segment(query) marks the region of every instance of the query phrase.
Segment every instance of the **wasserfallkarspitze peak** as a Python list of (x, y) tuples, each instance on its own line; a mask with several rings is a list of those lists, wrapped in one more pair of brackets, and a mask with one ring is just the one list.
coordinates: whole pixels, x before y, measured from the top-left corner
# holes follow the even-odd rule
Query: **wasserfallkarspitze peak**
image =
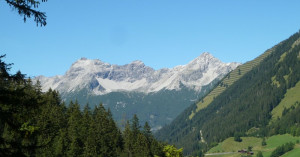
[(157, 70), (147, 66), (141, 61), (137, 60), (125, 65), (117, 65), (106, 63), (97, 59), (91, 60), (93, 59), (82, 58), (76, 61), (64, 75), (60, 76), (49, 77), (39, 76), (34, 79), (40, 81), (44, 92), (50, 88), (57, 90), (62, 93), (69, 92), (75, 92), (82, 89), (88, 89), (91, 94), (101, 95), (104, 94), (117, 91), (133, 91), (146, 93), (159, 91), (163, 89), (172, 90), (180, 90), (180, 84), (197, 91), (201, 89), (201, 87), (208, 84), (215, 79), (223, 76), (241, 64), (237, 63), (224, 63), (214, 57), (209, 53), (205, 52), (198, 57), (187, 64), (174, 67), (175, 68), (165, 68)]

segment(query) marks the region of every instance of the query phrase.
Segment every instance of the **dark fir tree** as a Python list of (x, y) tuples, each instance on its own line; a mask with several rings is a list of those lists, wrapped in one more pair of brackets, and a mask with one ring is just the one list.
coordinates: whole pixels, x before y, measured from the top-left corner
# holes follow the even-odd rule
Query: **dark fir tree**
[(234, 136), (234, 141), (238, 142), (242, 142), (241, 135), (240, 133), (235, 133)]
[(130, 125), (129, 121), (127, 121), (125, 125), (125, 128), (123, 133), (124, 143), (124, 151), (126, 154), (126, 156), (131, 157), (133, 156), (133, 135)]
[(70, 156), (79, 156), (82, 154), (83, 150), (82, 151), (83, 146), (83, 142), (81, 136), (83, 136), (83, 134), (81, 134), (82, 120), (82, 114), (80, 110), (80, 107), (77, 101), (74, 103), (70, 103), (70, 105), (68, 109), (69, 116), (68, 119), (68, 128), (67, 130), (68, 138), (70, 142), (69, 149), (67, 150), (67, 154)]
[(37, 139), (38, 127), (35, 120), (36, 115), (38, 111), (39, 102), (41, 101), (41, 96), (39, 96), (35, 89), (32, 85), (30, 80), (26, 80), (24, 75), (18, 72), (14, 75), (10, 75), (9, 72), (11, 64), (6, 64), (2, 59), (6, 56), (1, 54), (0, 59), (0, 156), (25, 156), (31, 154), (35, 154)]
[(152, 138), (152, 134), (150, 124), (149, 126), (148, 122), (145, 122), (142, 133), (145, 135), (148, 140), (150, 140)]
[(139, 120), (136, 114), (135, 113), (131, 121), (132, 125), (131, 123), (131, 129), (133, 133), (133, 136), (136, 137), (140, 132), (140, 127)]

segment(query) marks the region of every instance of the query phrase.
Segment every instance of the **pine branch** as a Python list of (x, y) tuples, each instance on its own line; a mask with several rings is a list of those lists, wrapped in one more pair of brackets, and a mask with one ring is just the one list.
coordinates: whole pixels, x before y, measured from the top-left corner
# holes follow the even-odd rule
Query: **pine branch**
[[(24, 22), (26, 22), (27, 18), (31, 18), (33, 15), (35, 21), (38, 27), (39, 23), (41, 27), (46, 25), (47, 24), (46, 19), (47, 16), (46, 16), (45, 12), (41, 12), (30, 8), (33, 8), (31, 7), (38, 8), (39, 3), (40, 5), (39, 1), (31, 0), (5, 0), (9, 5), (11, 7), (14, 9), (18, 9), (17, 10), (19, 14), (19, 15), (24, 16)], [(46, 2), (46, 0), (42, 0), (42, 2)]]

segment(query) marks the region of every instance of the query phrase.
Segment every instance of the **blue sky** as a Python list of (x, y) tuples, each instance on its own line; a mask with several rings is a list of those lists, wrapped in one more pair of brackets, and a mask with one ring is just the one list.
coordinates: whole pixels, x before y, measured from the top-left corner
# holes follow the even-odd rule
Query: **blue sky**
[(105, 62), (122, 65), (137, 60), (141, 60), (148, 66), (158, 69), (166, 67), (170, 68), (179, 65), (185, 64), (197, 57), (203, 52), (209, 52), (224, 62), (245, 62), (251, 60), (269, 48), (288, 37), (300, 29), (300, 0), (294, 0), (184, 0), (96, 0), (78, 1), (68, 0), (60, 1), (50, 0), (40, 5), (39, 10), (46, 11), (48, 23), (46, 27), (37, 27), (31, 18), (25, 24), (22, 20), (23, 18), (10, 8), (4, 1), (0, 0), (0, 54), (7, 54), (5, 62), (14, 63), (12, 72), (19, 70), (31, 77), (39, 75), (52, 76), (65, 73), (73, 62), (83, 57), (91, 59), (99, 59)]

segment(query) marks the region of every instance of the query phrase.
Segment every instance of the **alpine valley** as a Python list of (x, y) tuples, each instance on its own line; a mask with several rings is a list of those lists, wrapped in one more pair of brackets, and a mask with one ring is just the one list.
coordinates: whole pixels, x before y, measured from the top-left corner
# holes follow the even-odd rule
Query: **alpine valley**
[(183, 147), (185, 155), (201, 156), (205, 153), (209, 153), (209, 155), (229, 157), (250, 156), (254, 155), (257, 156), (274, 157), (285, 156), (299, 156), (300, 148), (299, 140), (300, 132), (300, 37), (300, 32), (298, 32), (268, 50), (253, 60), (245, 63), (229, 73), (220, 81), (216, 87), (203, 97), (201, 97), (199, 102), (189, 107), (183, 112), (170, 124), (162, 128), (156, 133), (156, 137), (161, 140), (166, 141), (179, 147)]
[(147, 66), (142, 61), (135, 61), (129, 64), (123, 65), (114, 65), (103, 62), (97, 59), (93, 60), (82, 58), (76, 61), (64, 75), (51, 77), (39, 76), (33, 79), (34, 83), (39, 80), (43, 91), (51, 89), (59, 91), (64, 102), (76, 101), (82, 105), (88, 103), (91, 108), (100, 103), (111, 110), (115, 120), (121, 125), (135, 114), (139, 117), (141, 124), (149, 122), (153, 131), (158, 130), (163, 126), (169, 123), (185, 109), (193, 103), (197, 101), (213, 88), (215, 84), (229, 72), (233, 70), (241, 64), (237, 63), (224, 63), (214, 57), (209, 53), (205, 52), (198, 57), (187, 64), (174, 67), (175, 68), (165, 68), (157, 70)]

